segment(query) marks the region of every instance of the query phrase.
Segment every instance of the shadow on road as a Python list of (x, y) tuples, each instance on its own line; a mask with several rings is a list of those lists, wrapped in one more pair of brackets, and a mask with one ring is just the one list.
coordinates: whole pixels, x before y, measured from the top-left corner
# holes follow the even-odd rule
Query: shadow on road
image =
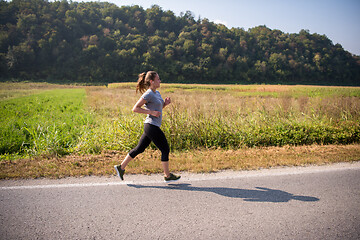
[(189, 184), (170, 184), (166, 186), (150, 186), (129, 184), (127, 186), (142, 189), (148, 188), (157, 189), (167, 189), (174, 190), (191, 191), (206, 192), (210, 192), (218, 194), (222, 196), (233, 198), (241, 198), (245, 201), (254, 202), (288, 202), (291, 200), (296, 200), (300, 201), (309, 202), (319, 201), (319, 199), (315, 197), (294, 195), (290, 193), (284, 191), (266, 188), (264, 187), (256, 187), (257, 190), (241, 189), (235, 188), (213, 187), (194, 187)]

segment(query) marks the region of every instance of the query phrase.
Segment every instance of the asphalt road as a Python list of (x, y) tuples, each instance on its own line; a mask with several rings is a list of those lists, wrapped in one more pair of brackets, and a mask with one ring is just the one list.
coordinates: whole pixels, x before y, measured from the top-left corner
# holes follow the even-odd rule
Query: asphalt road
[(163, 183), (160, 175), (145, 176), (133, 175), (125, 175), (126, 179), (122, 182), (115, 177), (101, 177), (73, 178), (57, 180), (38, 180), (0, 181), (0, 239), (8, 240), (15, 239), (346, 239), (360, 239), (360, 162), (349, 164), (340, 164), (314, 167), (283, 168), (268, 170), (233, 172), (229, 171), (212, 174), (184, 174), (180, 183), (170, 185)]

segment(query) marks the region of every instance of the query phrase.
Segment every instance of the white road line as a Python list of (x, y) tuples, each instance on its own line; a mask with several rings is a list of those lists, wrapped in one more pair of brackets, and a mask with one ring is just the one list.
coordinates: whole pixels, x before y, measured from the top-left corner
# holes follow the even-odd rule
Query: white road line
[(40, 185), (35, 185), (21, 186), (17, 186), (1, 187), (0, 190), (13, 190), (32, 189), (38, 189), (57, 188), (65, 188), (88, 187), (107, 186), (113, 186), (120, 185), (135, 184), (132, 182), (127, 181), (124, 181), (120, 182), (116, 182), (96, 183), (84, 183), (64, 184), (60, 184)]
[[(304, 174), (324, 172), (343, 170), (360, 170), (360, 160), (359, 162), (349, 163), (344, 163), (321, 166), (299, 167), (280, 168), (270, 169), (265, 169), (254, 171), (226, 171), (217, 173), (207, 174), (198, 174), (184, 173), (179, 183), (184, 182), (190, 182), (210, 180), (218, 180), (235, 179), (255, 177), (268, 176), (278, 176), (300, 174)], [(54, 184), (34, 185), (28, 185), (8, 186), (0, 187), (0, 190), (21, 190), (61, 188), (73, 188), (90, 187), (113, 186), (119, 186), (131, 184), (143, 185), (146, 184), (167, 184), (160, 180), (161, 179), (160, 174), (158, 180), (153, 180), (153, 177), (149, 177), (149, 180), (142, 180), (145, 178), (143, 176), (140, 181), (123, 181), (105, 182), (73, 183)]]

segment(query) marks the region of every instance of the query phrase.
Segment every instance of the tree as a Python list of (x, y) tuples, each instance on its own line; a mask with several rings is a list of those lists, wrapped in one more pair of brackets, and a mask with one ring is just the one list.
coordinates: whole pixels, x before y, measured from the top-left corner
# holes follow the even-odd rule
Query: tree
[(103, 2), (85, 2), (34, 0), (14, 0), (12, 1), (0, 1), (0, 68), (3, 78), (37, 79), (41, 78), (59, 80), (104, 82), (131, 81), (141, 71), (152, 69), (160, 71), (162, 76), (166, 76), (174, 82), (182, 82), (189, 81), (203, 83), (254, 83), (258, 82), (271, 83), (329, 84), (338, 85), (360, 85), (360, 63), (359, 56), (355, 56), (344, 50), (340, 44), (333, 45), (332, 41), (326, 36), (315, 33), (311, 34), (309, 30), (302, 30), (298, 33), (289, 34), (263, 26), (257, 26), (246, 31), (242, 28), (234, 28), (228, 29), (225, 25), (213, 23), (206, 18), (195, 20), (193, 12), (187, 11), (177, 16), (170, 10), (164, 11), (158, 4), (146, 9), (136, 5), (119, 7), (114, 4)]

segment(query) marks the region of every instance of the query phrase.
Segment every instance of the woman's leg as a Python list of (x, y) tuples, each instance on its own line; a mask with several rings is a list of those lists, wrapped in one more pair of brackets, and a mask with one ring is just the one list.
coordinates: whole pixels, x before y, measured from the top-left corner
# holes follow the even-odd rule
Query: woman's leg
[(161, 158), (162, 165), (164, 172), (165, 176), (168, 177), (170, 176), (169, 165), (169, 153), (170, 151), (168, 143), (165, 135), (159, 127), (149, 124), (145, 124), (144, 132), (154, 143), (159, 149), (162, 153)]
[(169, 162), (167, 161), (168, 162), (162, 161), (162, 165), (164, 172), (164, 174), (167, 178), (170, 177)]
[(132, 160), (139, 154), (145, 151), (145, 149), (149, 146), (151, 142), (150, 138), (147, 137), (145, 133), (141, 136), (141, 137), (137, 146), (129, 152), (121, 164), (121, 169), (124, 170), (125, 168), (131, 160)]
[(114, 167), (117, 173), (117, 175), (122, 179), (120, 180), (124, 180), (123, 175), (124, 177), (125, 169), (125, 168), (131, 160), (133, 160), (138, 154), (142, 153), (151, 142), (151, 140), (147, 137), (145, 133), (144, 133), (140, 139), (138, 145), (133, 149), (129, 152), (122, 162), (121, 165), (115, 165)]
[(125, 168), (132, 159), (133, 161), (133, 159), (128, 153), (122, 162), (121, 165), (122, 166), (120, 166), (123, 171)]

